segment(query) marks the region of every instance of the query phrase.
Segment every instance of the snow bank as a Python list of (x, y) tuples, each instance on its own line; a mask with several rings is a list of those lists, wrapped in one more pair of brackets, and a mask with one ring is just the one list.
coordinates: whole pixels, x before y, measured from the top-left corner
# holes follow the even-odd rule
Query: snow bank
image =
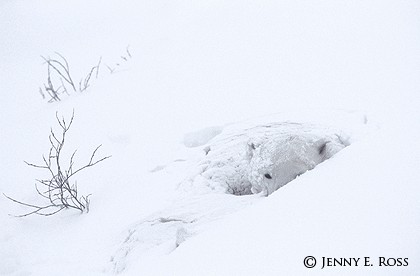
[[(261, 123), (255, 126), (255, 119), (226, 125), (206, 144), (192, 148), (185, 146), (183, 155), (172, 162), (155, 168), (152, 172), (166, 178), (172, 170), (187, 177), (175, 185), (177, 192), (172, 199), (172, 203), (165, 208), (142, 219), (128, 227), (115, 253), (111, 256), (109, 270), (117, 273), (133, 271), (131, 267), (143, 266), (150, 261), (150, 254), (156, 257), (169, 254), (191, 238), (210, 228), (212, 224), (262, 200), (261, 196), (270, 194), (305, 171), (314, 167), (346, 146), (351, 137), (330, 127), (306, 123), (275, 122), (279, 114), (257, 119)], [(353, 134), (368, 127), (360, 119), (360, 114), (342, 112), (342, 118), (353, 122)], [(262, 152), (252, 149), (254, 156), (247, 152), (250, 142), (268, 147), (274, 144), (275, 150), (266, 149)], [(208, 128), (188, 135), (189, 141), (200, 140), (210, 132)], [(260, 177), (254, 182), (255, 173), (264, 175), (270, 169), (273, 177), (263, 184)], [(244, 196), (251, 193), (251, 188), (255, 189), (266, 185), (264, 193)]]
[(224, 129), (222, 133), (214, 138), (211, 142), (205, 145), (203, 149), (206, 155), (198, 164), (200, 173), (201, 181), (211, 189), (238, 195), (263, 192), (267, 196), (299, 175), (313, 168), (318, 164), (331, 157), (341, 149), (348, 145), (347, 139), (343, 133), (319, 125), (288, 122), (273, 122), (269, 121), (263, 125), (230, 125)]

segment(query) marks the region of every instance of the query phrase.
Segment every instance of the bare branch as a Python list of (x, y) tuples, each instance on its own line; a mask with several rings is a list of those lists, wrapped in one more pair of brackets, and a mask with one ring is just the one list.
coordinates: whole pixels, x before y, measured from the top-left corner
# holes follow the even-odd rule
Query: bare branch
[(64, 57), (57, 53), (55, 54), (59, 55), (64, 61), (65, 65), (61, 62), (57, 60), (49, 58), (50, 57), (46, 58), (42, 56), (41, 57), (47, 64), (50, 67), (63, 79), (71, 86), (75, 92), (76, 90), (74, 83), (71, 77), (67, 61)]
[(89, 73), (84, 77), (83, 77), (77, 82), (75, 82), (70, 71), (70, 67), (68, 61), (64, 56), (57, 52), (55, 52), (56, 58), (47, 57), (41, 56), (44, 62), (47, 66), (47, 81), (44, 85), (44, 89), (40, 88), (39, 92), (44, 99), (46, 98), (46, 94), (50, 97), (47, 102), (56, 102), (61, 101), (61, 95), (64, 94), (70, 95), (68, 87), (75, 92), (83, 92), (89, 88), (91, 83), (92, 78), (93, 74), (97, 80), (99, 73), (99, 69), (102, 61), (102, 57), (100, 57), (98, 63), (90, 69)]
[(96, 66), (96, 80), (98, 78), (99, 70), (102, 60), (102, 56), (101, 56), (97, 65)]
[(25, 161), (24, 161), (28, 166), (32, 166), (38, 168), (48, 169), (48, 166), (42, 166), (29, 163)]
[(106, 66), (110, 72), (112, 74), (113, 74), (116, 68), (111, 68), (110, 66), (106, 65)]
[(99, 145), (93, 152), (91, 156), (90, 160), (88, 164), (78, 169), (69, 175), (69, 179), (72, 175), (73, 176), (80, 171), (84, 169), (95, 165), (113, 156), (107, 156), (100, 159), (94, 162), (93, 161), (95, 155), (97, 151), (102, 145)]
[[(29, 204), (10, 197), (4, 194), (4, 196), (13, 202), (34, 209), (29, 212), (17, 217), (29, 216), (33, 214), (45, 216), (50, 216), (64, 209), (75, 209), (80, 211), (81, 213), (89, 211), (90, 200), (89, 198), (90, 194), (86, 196), (79, 196), (77, 183), (71, 184), (72, 177), (77, 173), (89, 167), (91, 167), (111, 157), (107, 156), (94, 161), (96, 154), (101, 145), (97, 146), (91, 155), (88, 163), (78, 169), (74, 170), (74, 160), (77, 150), (73, 152), (68, 163), (68, 169), (62, 169), (60, 156), (65, 143), (66, 134), (73, 122), (74, 118), (74, 109), (69, 123), (67, 123), (64, 117), (60, 119), (56, 112), (56, 119), (62, 130), (60, 138), (51, 128), (49, 137), (50, 147), (48, 159), (43, 155), (44, 165), (38, 165), (23, 161), (29, 166), (48, 170), (50, 174), (50, 179), (41, 179), (36, 180), (35, 187), (36, 193), (44, 199), (48, 199), (49, 203), (43, 206), (39, 205)], [(45, 212), (52, 207), (58, 209), (51, 212)], [(52, 162), (53, 158), (56, 161)], [(39, 187), (37, 183), (41, 184)]]

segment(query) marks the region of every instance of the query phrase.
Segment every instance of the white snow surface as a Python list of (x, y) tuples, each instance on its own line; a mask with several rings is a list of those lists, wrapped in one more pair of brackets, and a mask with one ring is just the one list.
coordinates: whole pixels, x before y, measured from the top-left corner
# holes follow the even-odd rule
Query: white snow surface
[[(314, 168), (318, 164), (328, 159), (349, 144), (349, 137), (345, 134), (323, 126), (299, 122), (275, 121), (269, 121), (261, 125), (257, 124), (250, 122), (230, 125), (222, 129), (221, 133), (217, 134), (206, 144), (201, 149), (202, 159), (198, 163), (199, 174), (191, 177), (191, 186), (202, 185), (214, 190), (237, 195), (242, 195), (261, 192), (268, 195), (303, 173)], [(195, 133), (196, 140), (201, 141), (203, 136), (207, 136), (210, 131), (206, 129)], [(192, 141), (192, 134), (187, 134), (188, 141)]]
[[(109, 159), (80, 173), (76, 180), (81, 194), (92, 194), (90, 212), (85, 215), (68, 209), (51, 217), (33, 216), (18, 218), (11, 216), (29, 212), (27, 208), (0, 197), (0, 275), (349, 275), (418, 275), (420, 270), (420, 169), (419, 92), (420, 76), (420, 4), (416, 1), (181, 1), (98, 1), (6, 0), (0, 2), (0, 135), (0, 192), (28, 203), (43, 204), (34, 188), (35, 179), (45, 178), (45, 172), (26, 165), (23, 161), (40, 164), (49, 147), (48, 135), (51, 127), (58, 132), (55, 114), (69, 118), (74, 110), (75, 119), (66, 139), (63, 160), (68, 160), (76, 148), (75, 167), (84, 166), (97, 145), (102, 144), (97, 157), (112, 155)], [(323, 132), (345, 134), (349, 146), (266, 197), (259, 194), (236, 196), (214, 187), (209, 189), (208, 178), (201, 178), (202, 164), (222, 151), (244, 154), (243, 145), (248, 143), (248, 135), (225, 144), (222, 139), (254, 127), (280, 124), (291, 122), (322, 127)], [(40, 56), (53, 56), (56, 50), (67, 58), (75, 79), (83, 77), (101, 56), (103, 66), (87, 91), (64, 97), (61, 102), (48, 104), (37, 91), (46, 80), (46, 69)], [(369, 256), (374, 266), (321, 267), (323, 257), (344, 258), (363, 258)], [(378, 258), (408, 258), (408, 266), (380, 267)], [(315, 256), (318, 262), (315, 268), (307, 269), (302, 262), (306, 256)], [(127, 46), (133, 58), (126, 59)], [(117, 69), (111, 75), (106, 66)]]

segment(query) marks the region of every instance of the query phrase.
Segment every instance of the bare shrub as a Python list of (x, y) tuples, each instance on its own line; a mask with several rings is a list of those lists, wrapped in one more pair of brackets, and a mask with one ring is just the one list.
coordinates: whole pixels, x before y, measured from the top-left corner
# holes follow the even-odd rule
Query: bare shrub
[(61, 129), (61, 138), (51, 128), (49, 139), (51, 146), (47, 157), (43, 156), (44, 164), (40, 165), (24, 162), (29, 166), (49, 171), (50, 177), (46, 179), (36, 180), (35, 187), (37, 194), (49, 202), (44, 205), (39, 205), (29, 204), (15, 199), (3, 194), (8, 199), (16, 203), (32, 208), (34, 210), (16, 217), (22, 217), (34, 214), (45, 216), (49, 216), (57, 213), (65, 209), (74, 209), (78, 210), (82, 213), (89, 212), (90, 201), (89, 196), (79, 195), (76, 180), (72, 185), (72, 180), (76, 174), (85, 169), (93, 166), (111, 157), (107, 156), (94, 161), (95, 155), (101, 146), (96, 147), (91, 156), (89, 162), (85, 165), (77, 169), (74, 168), (74, 160), (77, 150), (72, 153), (66, 169), (63, 165), (62, 156), (63, 149), (66, 139), (66, 135), (73, 122), (74, 116), (74, 111), (68, 124), (64, 118), (60, 119), (56, 112), (56, 118)]
[(121, 66), (125, 63), (129, 62), (129, 61), (132, 57), (132, 55), (129, 49), (131, 47), (128, 45), (124, 54), (120, 56), (120, 61), (119, 61), (112, 65), (111, 66), (107, 65), (106, 66), (110, 73), (111, 74), (113, 74), (122, 71), (121, 68)]
[(84, 77), (80, 79), (78, 83), (75, 83), (72, 76), (70, 72), (70, 68), (69, 64), (67, 60), (64, 56), (57, 52), (54, 53), (58, 56), (56, 58), (46, 57), (41, 56), (47, 66), (47, 81), (39, 91), (42, 97), (50, 102), (54, 102), (61, 101), (61, 96), (65, 94), (69, 95), (70, 91), (75, 92), (84, 92), (90, 85), (93, 76), (98, 77), (100, 65), (101, 65), (102, 58), (100, 57), (99, 61), (96, 65), (91, 68), (88, 74)]
[[(102, 57), (100, 57), (98, 63), (90, 69), (88, 73), (77, 81), (75, 81), (71, 73), (69, 64), (66, 58), (58, 52), (55, 52), (56, 57), (47, 57), (41, 56), (47, 66), (47, 79), (43, 86), (38, 89), (43, 99), (47, 100), (49, 103), (62, 101), (63, 95), (69, 95), (75, 92), (85, 92), (90, 87), (92, 80), (98, 78), (100, 67), (102, 63)], [(127, 46), (124, 53), (117, 62), (111, 65), (104, 64), (108, 70), (110, 74), (112, 74), (123, 71), (122, 67), (132, 58), (132, 55), (128, 46)]]

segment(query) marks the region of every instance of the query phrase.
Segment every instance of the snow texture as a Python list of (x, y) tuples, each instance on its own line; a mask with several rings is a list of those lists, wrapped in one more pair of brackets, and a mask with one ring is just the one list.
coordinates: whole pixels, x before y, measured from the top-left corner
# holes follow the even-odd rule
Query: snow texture
[[(62, 162), (66, 164), (76, 148), (75, 165), (84, 164), (95, 147), (102, 144), (98, 157), (112, 155), (110, 159), (78, 175), (77, 182), (81, 195), (92, 194), (90, 213), (81, 215), (69, 209), (50, 217), (30, 216), (22, 218), (11, 217), (29, 210), (0, 195), (0, 275), (15, 276), (134, 275), (230, 276), (235, 275), (418, 275), (420, 270), (420, 184), (420, 133), (419, 129), (420, 83), (420, 1), (364, 0), (275, 1), (95, 0), (43, 0), (9, 1), (0, 1), (0, 130), (0, 192), (32, 204), (44, 204), (34, 189), (35, 179), (43, 179), (46, 172), (27, 166), (22, 160), (42, 165), (42, 154), (48, 154), (50, 128), (57, 129), (56, 113), (67, 118), (75, 111), (75, 120), (67, 140)], [(40, 56), (55, 56), (56, 51), (67, 58), (74, 81), (79, 81), (102, 58), (101, 69), (85, 93), (71, 93), (60, 102), (49, 104), (37, 93), (47, 80), (47, 69)], [(334, 267), (319, 269), (322, 257), (371, 257), (373, 267)], [(408, 258), (409, 265), (404, 267), (378, 266), (378, 256)], [(302, 264), (308, 254), (317, 257), (318, 266), (310, 270)], [(291, 180), (269, 196), (264, 196)], [(127, 62), (127, 48), (132, 56)]]
[(110, 258), (110, 262), (107, 270), (114, 273), (121, 273), (131, 266), (136, 265), (146, 264), (150, 256), (166, 255), (169, 254), (190, 238), (210, 228), (211, 224), (237, 211), (242, 210), (259, 200), (259, 197), (251, 196), (238, 197), (226, 194), (202, 194), (190, 193), (187, 195), (178, 195), (171, 206), (163, 210), (150, 215), (129, 226), (115, 252)]
[[(178, 184), (178, 194), (170, 206), (143, 219), (128, 227), (122, 241), (110, 260), (109, 270), (120, 274), (133, 262), (143, 262), (147, 255), (158, 252), (168, 254), (180, 246), (183, 242), (209, 228), (212, 223), (243, 209), (262, 199), (261, 195), (268, 195), (292, 180), (335, 154), (349, 144), (350, 137), (337, 129), (311, 123), (278, 122), (269, 117), (264, 124), (256, 123), (251, 120), (216, 128), (219, 134), (215, 134), (213, 127), (187, 134), (190, 145), (185, 145), (189, 158), (176, 159), (173, 163), (157, 167), (151, 172), (164, 174), (176, 165), (177, 170), (191, 171), (189, 176)], [(203, 145), (194, 147), (188, 146), (202, 144), (203, 137), (210, 141)], [(269, 173), (272, 177), (270, 180), (263, 176)], [(183, 167), (179, 167), (179, 162), (185, 163)]]
[[(313, 169), (316, 165), (328, 159), (349, 144), (349, 137), (341, 131), (325, 126), (307, 123), (291, 122), (271, 122), (263, 125), (227, 125), (220, 134), (216, 136), (208, 143), (203, 146), (205, 156), (198, 164), (199, 174), (191, 179), (192, 185), (204, 185), (213, 190), (236, 195), (242, 195), (261, 192), (265, 195), (269, 195), (298, 176), (309, 170)], [(200, 139), (201, 135), (195, 135)]]

